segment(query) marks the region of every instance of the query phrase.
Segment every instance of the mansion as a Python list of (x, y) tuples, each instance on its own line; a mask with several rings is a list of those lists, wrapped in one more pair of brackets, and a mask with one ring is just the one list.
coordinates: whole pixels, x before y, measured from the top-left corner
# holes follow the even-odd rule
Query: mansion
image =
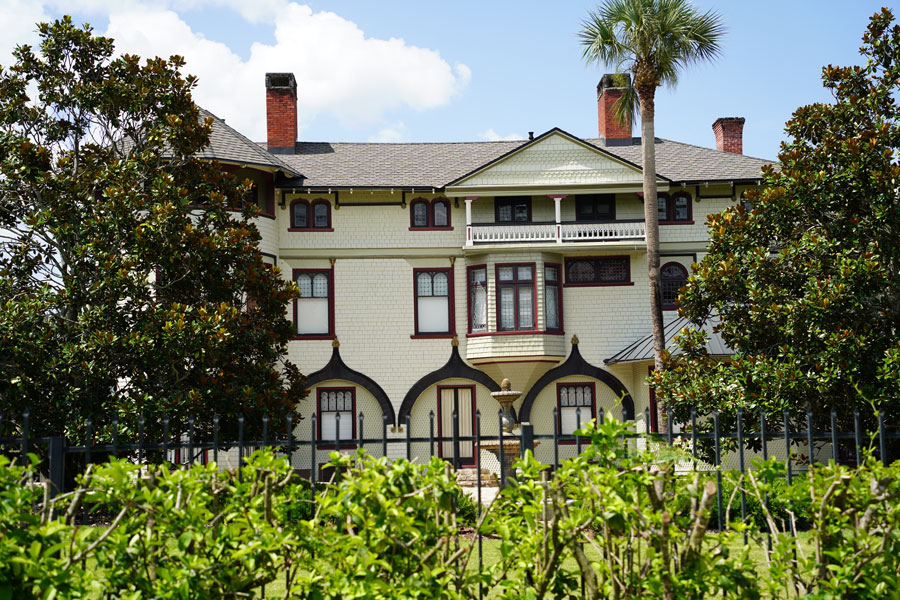
[[(480, 411), (483, 435), (498, 435), (498, 404), (491, 395), (505, 378), (523, 395), (514, 403), (520, 421), (533, 423), (535, 435), (569, 434), (577, 427), (576, 410), (584, 421), (601, 411), (637, 421), (638, 429), (655, 429), (655, 409), (648, 424), (643, 414), (656, 403), (645, 380), (653, 364), (642, 192), (641, 139), (613, 119), (612, 104), (624, 92), (606, 75), (597, 87), (598, 137), (581, 138), (556, 128), (522, 141), (446, 143), (342, 143), (297, 141), (297, 85), (292, 73), (266, 74), (267, 143), (255, 144), (214, 116), (211, 144), (203, 154), (252, 181), (261, 213), (256, 219), (264, 258), (299, 286), (300, 298), (287, 310), (296, 332), (288, 356), (308, 378), (309, 396), (299, 404), (298, 437), (310, 439), (311, 414), (316, 413), (315, 436), (323, 443), (318, 463), (324, 463), (337, 438), (397, 439), (450, 435), (452, 412), (458, 413), (459, 436), (472, 436), (476, 411)], [(766, 161), (742, 155), (743, 118), (719, 118), (713, 125), (716, 150), (656, 138), (663, 299), (669, 340), (684, 324), (675, 311), (676, 294), (707, 247), (706, 217), (740, 201), (745, 189), (759, 184)], [(467, 441), (458, 447), (462, 464), (474, 463), (475, 444)], [(731, 353), (715, 335), (710, 342), (710, 354)], [(438, 453), (448, 453), (447, 444), (438, 444)]]

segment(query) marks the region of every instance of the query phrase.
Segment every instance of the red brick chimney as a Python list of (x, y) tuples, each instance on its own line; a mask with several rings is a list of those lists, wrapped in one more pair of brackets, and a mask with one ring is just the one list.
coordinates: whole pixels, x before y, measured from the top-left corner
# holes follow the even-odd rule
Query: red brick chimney
[(614, 140), (632, 140), (632, 122), (623, 123), (615, 118), (614, 104), (623, 94), (625, 90), (631, 86), (631, 79), (629, 74), (604, 74), (597, 86), (598, 118), (598, 133), (600, 138), (607, 141)]
[(297, 87), (295, 78), (292, 73), (266, 73), (266, 80), (267, 144), (268, 150), (273, 153), (280, 154), (293, 154), (297, 137)]
[(724, 117), (716, 119), (712, 126), (715, 137), (717, 150), (738, 154), (742, 154), (742, 134), (745, 118), (741, 117)]

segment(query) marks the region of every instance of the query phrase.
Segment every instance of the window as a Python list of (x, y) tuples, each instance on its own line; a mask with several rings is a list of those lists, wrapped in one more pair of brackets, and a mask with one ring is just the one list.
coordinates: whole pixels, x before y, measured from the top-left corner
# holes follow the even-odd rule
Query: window
[(334, 443), (343, 440), (350, 441), (356, 436), (355, 427), (356, 416), (355, 405), (355, 388), (317, 388), (316, 396), (318, 400), (318, 435), (319, 441), (325, 443), (330, 442)]
[(595, 194), (593, 195), (580, 195), (576, 196), (576, 221), (607, 221), (615, 219), (615, 194)]
[(544, 269), (545, 311), (546, 330), (551, 331), (562, 331), (562, 302), (560, 282), (560, 270), (559, 266), (555, 266), (546, 265)]
[(590, 257), (566, 259), (566, 285), (594, 286), (607, 285), (630, 285), (630, 258), (626, 256), (614, 256), (610, 257)]
[(665, 310), (675, 310), (679, 289), (686, 284), (688, 276), (687, 270), (681, 264), (674, 262), (669, 262), (662, 266), (660, 273), (660, 282), (662, 301), (662, 308)]
[(534, 265), (514, 265), (496, 265), (498, 331), (535, 330), (535, 306)]
[(416, 311), (415, 316), (415, 334), (451, 334), (451, 317), (450, 270), (445, 268), (440, 270), (414, 270)]
[(313, 200), (311, 204), (305, 200), (299, 199), (291, 202), (291, 223), (289, 231), (295, 231), (299, 230), (308, 231), (334, 231), (331, 227), (331, 220), (330, 201), (323, 199), (319, 199)]
[(468, 272), (469, 321), (469, 333), (487, 332), (487, 292), (486, 267), (481, 266), (479, 267), (469, 267)]
[(431, 202), (423, 198), (419, 198), (412, 201), (410, 205), (411, 209), (411, 220), (410, 229), (450, 229), (450, 208), (449, 201), (445, 199), (437, 199)]
[(594, 390), (594, 383), (567, 383), (557, 385), (558, 431), (560, 435), (571, 435), (585, 423), (590, 421), (595, 417)]
[(532, 218), (532, 214), (531, 197), (524, 196), (520, 197), (513, 197), (495, 198), (495, 221), (499, 223), (531, 222)]
[(669, 224), (687, 224), (692, 223), (690, 196), (687, 192), (679, 192), (672, 195), (661, 193), (658, 196), (658, 217), (660, 223)]
[(274, 217), (274, 192), (271, 186), (271, 176), (264, 172), (253, 169), (245, 168), (234, 170), (233, 175), (239, 184), (244, 184), (248, 179), (251, 187), (244, 197), (244, 201), (257, 206), (261, 214), (270, 217)]
[(295, 302), (295, 322), (298, 336), (331, 337), (333, 330), (333, 292), (332, 277), (333, 271), (329, 269), (323, 270), (294, 270), (294, 278), (300, 290), (300, 297)]

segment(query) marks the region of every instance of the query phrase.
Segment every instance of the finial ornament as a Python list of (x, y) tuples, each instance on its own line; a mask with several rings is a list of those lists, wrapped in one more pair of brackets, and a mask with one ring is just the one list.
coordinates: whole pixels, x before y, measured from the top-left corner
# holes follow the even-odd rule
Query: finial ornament
[(579, 342), (577, 335), (573, 335), (571, 342), (572, 345), (576, 345), (580, 343)]
[(500, 388), (501, 386), (501, 391), (505, 391), (507, 392), (511, 390), (511, 383), (509, 379), (508, 378), (504, 378), (501, 383)]
[(329, 260), (332, 267), (334, 267), (336, 260), (335, 258), (330, 258)]
[(451, 346), (456, 347), (460, 346), (459, 345), (459, 341), (457, 336), (455, 335), (454, 335), (451, 340)]
[(454, 265), (455, 263), (456, 258), (452, 256), (448, 258), (451, 265)]
[(333, 348), (338, 348), (340, 347), (340, 343), (337, 337), (336, 336), (333, 340), (332, 345)]

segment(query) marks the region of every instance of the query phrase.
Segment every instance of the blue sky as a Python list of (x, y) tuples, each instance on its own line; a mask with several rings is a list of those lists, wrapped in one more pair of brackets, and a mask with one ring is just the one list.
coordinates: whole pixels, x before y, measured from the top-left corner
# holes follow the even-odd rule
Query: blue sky
[[(606, 68), (584, 64), (576, 33), (595, 2), (567, 1), (551, 2), (419, 2), (348, 0), (292, 3), (281, 0), (258, 0), (252, 4), (238, 0), (4, 0), (0, 18), (0, 63), (6, 64), (14, 42), (35, 42), (33, 22), (69, 12), (78, 22), (90, 21), (98, 32), (115, 36), (120, 49), (144, 55), (181, 53), (187, 58), (187, 70), (200, 76), (197, 101), (255, 140), (264, 139), (264, 72), (288, 70), (296, 72), (300, 94), (300, 139), (316, 141), (448, 141), (517, 138), (559, 127), (584, 138), (597, 136), (595, 85)], [(677, 88), (658, 93), (656, 127), (659, 136), (704, 146), (714, 145), (711, 123), (719, 116), (745, 116), (744, 153), (765, 158), (776, 158), (785, 122), (798, 105), (831, 100), (819, 79), (824, 64), (859, 64), (860, 39), (870, 15), (886, 3), (863, 0), (719, 2), (696, 1), (698, 8), (718, 10), (728, 29), (721, 58), (712, 64), (693, 67), (683, 75)]]

